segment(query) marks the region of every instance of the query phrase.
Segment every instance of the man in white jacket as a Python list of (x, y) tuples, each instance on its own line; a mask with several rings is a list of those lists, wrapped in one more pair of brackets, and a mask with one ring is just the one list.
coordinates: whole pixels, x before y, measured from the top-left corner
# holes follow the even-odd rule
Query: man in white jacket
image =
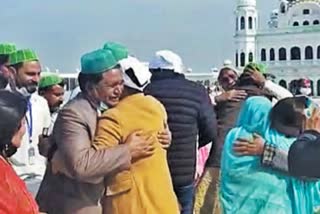
[(11, 90), (19, 92), (28, 99), (28, 110), (26, 116), (27, 121), (26, 126), (27, 131), (23, 139), (23, 143), (15, 155), (11, 159), (13, 166), (17, 173), (26, 183), (29, 190), (34, 194), (37, 192), (44, 174), (46, 166), (46, 159), (40, 155), (38, 147), (39, 137), (42, 133), (44, 129), (49, 127), (51, 121), (50, 114), (47, 102), (44, 98), (38, 95), (37, 91), (38, 83), (40, 78), (41, 68), (38, 57), (33, 50), (25, 49), (27, 50), (20, 50), (10, 55), (9, 60), (10, 67), (15, 77), (16, 88), (11, 88)]

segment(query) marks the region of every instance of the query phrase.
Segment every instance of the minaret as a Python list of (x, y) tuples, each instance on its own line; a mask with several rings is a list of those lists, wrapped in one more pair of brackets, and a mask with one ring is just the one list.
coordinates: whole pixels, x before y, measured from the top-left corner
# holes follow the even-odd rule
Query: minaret
[(255, 42), (256, 34), (258, 27), (258, 13), (256, 7), (256, 0), (237, 0), (237, 4), (235, 13), (236, 19), (235, 43), (236, 51), (235, 56), (236, 60), (236, 67), (241, 68), (249, 62), (255, 61), (257, 57), (257, 53), (255, 49)]

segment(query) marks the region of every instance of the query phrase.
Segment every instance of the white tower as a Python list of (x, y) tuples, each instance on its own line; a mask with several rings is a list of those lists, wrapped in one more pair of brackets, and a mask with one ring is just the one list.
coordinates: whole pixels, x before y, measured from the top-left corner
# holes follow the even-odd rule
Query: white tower
[(257, 57), (257, 53), (255, 50), (255, 40), (256, 34), (258, 27), (258, 13), (256, 7), (256, 0), (237, 0), (237, 4), (235, 13), (236, 19), (235, 43), (236, 47), (236, 52), (235, 56), (236, 60), (236, 67), (241, 68), (249, 62), (255, 61)]

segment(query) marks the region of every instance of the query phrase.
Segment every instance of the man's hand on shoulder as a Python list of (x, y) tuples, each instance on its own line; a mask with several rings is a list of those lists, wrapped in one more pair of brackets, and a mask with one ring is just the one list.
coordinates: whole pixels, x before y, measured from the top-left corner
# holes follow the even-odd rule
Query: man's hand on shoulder
[(243, 100), (247, 97), (247, 93), (243, 90), (233, 90), (235, 89), (226, 92), (223, 92), (222, 94), (215, 97), (216, 104), (217, 103), (229, 101), (239, 102), (239, 101)]

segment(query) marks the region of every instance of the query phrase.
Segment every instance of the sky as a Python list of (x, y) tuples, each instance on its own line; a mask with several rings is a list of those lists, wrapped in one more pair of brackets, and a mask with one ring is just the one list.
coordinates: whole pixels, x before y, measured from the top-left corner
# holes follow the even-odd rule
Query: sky
[[(82, 54), (102, 47), (106, 41), (114, 41), (119, 42), (127, 46), (131, 53), (143, 61), (148, 61), (157, 50), (170, 49), (179, 54), (187, 67), (191, 67), (194, 72), (208, 72), (211, 68), (220, 66), (225, 59), (233, 59), (234, 44), (233, 39), (235, 26), (234, 21), (235, 0), (97, 0), (0, 0), (2, 9), (0, 15), (0, 24), (2, 28), (0, 35), (0, 42), (12, 42), (17, 44), (18, 48), (33, 48), (40, 57), (43, 67), (48, 67), (52, 70), (57, 69), (61, 72), (73, 72), (80, 67), (80, 58)], [(260, 17), (260, 25), (266, 27), (267, 20), (272, 9), (276, 8), (278, 0), (257, 0)]]

